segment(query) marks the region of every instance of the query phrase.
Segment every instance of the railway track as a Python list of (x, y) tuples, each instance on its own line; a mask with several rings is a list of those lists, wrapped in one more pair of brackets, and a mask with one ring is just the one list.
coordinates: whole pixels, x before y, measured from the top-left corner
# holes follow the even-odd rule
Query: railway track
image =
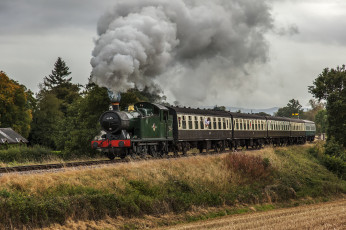
[(181, 154), (177, 155), (168, 155), (156, 157), (149, 156), (132, 158), (133, 157), (121, 159), (107, 160), (84, 161), (82, 162), (70, 162), (64, 163), (48, 164), (26, 165), (22, 166), (2, 167), (0, 167), (0, 174), (10, 173), (17, 172), (25, 172), (43, 170), (59, 169), (68, 168), (88, 166), (107, 164), (112, 164), (130, 162), (141, 161), (146, 160), (169, 159), (176, 158), (191, 157), (199, 155), (203, 156), (204, 155), (212, 155), (219, 154), (231, 151), (229, 150), (225, 150), (225, 151), (217, 153), (218, 152), (210, 152), (206, 153), (198, 154), (189, 153), (185, 155)]
[(29, 165), (22, 166), (4, 167), (0, 167), (0, 173), (24, 172), (27, 171), (43, 170), (58, 169), (75, 167), (84, 166), (89, 166), (103, 164), (111, 164), (116, 162), (116, 160), (111, 161), (109, 160), (97, 160), (99, 161), (94, 161), (74, 162), (63, 163), (49, 164)]

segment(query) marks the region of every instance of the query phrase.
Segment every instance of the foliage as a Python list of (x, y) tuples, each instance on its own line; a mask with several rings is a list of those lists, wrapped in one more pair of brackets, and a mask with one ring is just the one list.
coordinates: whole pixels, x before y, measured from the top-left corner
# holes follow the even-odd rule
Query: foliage
[(90, 145), (90, 141), (100, 132), (99, 121), (99, 116), (108, 108), (110, 101), (108, 97), (107, 90), (106, 88), (102, 88), (92, 83), (87, 85), (86, 90), (83, 94), (83, 96), (76, 100), (68, 107), (66, 116), (58, 125), (58, 129), (61, 130), (61, 134), (56, 139), (58, 149), (64, 150), (67, 154), (72, 154), (76, 156), (87, 155), (92, 152)]
[(321, 74), (317, 77), (313, 83), (315, 85), (309, 87), (309, 92), (313, 94), (313, 96), (320, 100), (326, 100), (327, 104), (326, 105), (328, 125), (327, 134), (329, 140), (332, 136), (338, 142), (346, 148), (346, 86), (346, 72), (345, 65), (341, 66), (334, 69), (325, 68)]
[(311, 154), (317, 158), (328, 170), (336, 174), (340, 178), (345, 180), (346, 178), (346, 152), (342, 146), (336, 142), (334, 138), (331, 138), (323, 147), (323, 148), (317, 145), (314, 147), (310, 149), (310, 154)]
[(10, 127), (23, 136), (28, 137), (30, 129), (30, 125), (32, 118), (32, 105), (33, 101), (31, 95), (31, 91), (28, 91), (25, 86), (21, 85), (17, 82), (9, 78), (4, 72), (0, 71), (0, 127)]
[(326, 133), (328, 122), (328, 118), (327, 111), (328, 110), (324, 109), (319, 111), (318, 112), (315, 116), (316, 132), (317, 133)]
[(69, 68), (63, 60), (59, 57), (58, 58), (54, 65), (54, 68), (49, 76), (44, 78), (44, 86), (48, 91), (51, 90), (52, 90), (58, 87), (66, 86), (71, 84), (72, 77), (68, 78), (68, 77), (71, 73), (70, 71), (69, 73)]
[(213, 109), (213, 110), (218, 111), (226, 111), (226, 107), (224, 106), (219, 106), (215, 105)]
[(335, 157), (338, 157), (346, 161), (346, 152), (342, 145), (337, 142), (334, 137), (331, 137), (327, 143), (326, 142), (325, 149), (325, 154)]
[(79, 86), (71, 83), (72, 78), (67, 78), (71, 73), (63, 60), (59, 57), (55, 63), (52, 72), (49, 76), (44, 78), (43, 86), (37, 96), (37, 100), (34, 112), (33, 113), (33, 118), (32, 129), (30, 133), (29, 140), (32, 144), (38, 144), (47, 146), (53, 149), (62, 150), (58, 142), (61, 137), (67, 133), (63, 133), (65, 128), (61, 125), (67, 116), (67, 109), (72, 103), (80, 98), (79, 90)]
[(39, 146), (25, 147), (27, 146), (20, 146), (16, 145), (11, 147), (11, 145), (8, 149), (4, 149), (0, 150), (0, 162), (7, 163), (11, 163), (18, 162), (16, 163), (35, 162), (39, 163), (42, 162), (47, 161), (58, 158), (58, 155), (51, 151), (51, 149), (45, 147)]
[(55, 150), (57, 146), (56, 141), (58, 137), (61, 133), (60, 133), (58, 125), (63, 118), (63, 114), (60, 109), (61, 104), (62, 102), (54, 94), (50, 93), (45, 93), (37, 103), (37, 108), (33, 114), (33, 118), (32, 129), (30, 133), (29, 140), (32, 144), (37, 144), (46, 146), (51, 148)]
[(252, 180), (259, 180), (268, 179), (272, 173), (273, 168), (271, 167), (270, 162), (268, 158), (263, 159), (259, 156), (245, 155), (247, 154), (240, 153), (236, 153), (234, 154), (230, 154), (226, 159), (226, 165), (228, 169), (232, 169), (236, 172), (241, 173), (244, 177), (248, 177)]
[(325, 107), (324, 103), (318, 101), (314, 99), (310, 99), (309, 102), (311, 109), (301, 114), (301, 119), (307, 119), (305, 120), (315, 121), (315, 118), (317, 114), (321, 111), (325, 109)]
[(270, 114), (263, 112), (258, 112), (260, 113), (255, 113), (256, 115), (263, 116), (272, 116)]
[(340, 177), (340, 178), (345, 180), (346, 178), (346, 162), (342, 158), (334, 156), (325, 155), (322, 159), (321, 158), (323, 164), (324, 164), (327, 169), (333, 172)]
[(275, 116), (284, 117), (288, 117), (290, 118), (294, 116), (291, 114), (295, 114), (298, 113), (299, 115), (303, 114), (303, 110), (301, 105), (300, 104), (298, 100), (292, 99), (291, 99), (287, 105), (287, 106), (278, 109), (278, 110), (275, 114)]
[(146, 87), (142, 90), (139, 89), (135, 87), (130, 89), (125, 92), (121, 93), (121, 97), (120, 106), (121, 110), (126, 110), (130, 104), (131, 105), (132, 105), (138, 102), (143, 102), (162, 103), (166, 100), (166, 96), (160, 96), (160, 92), (151, 92), (149, 88), (147, 87)]

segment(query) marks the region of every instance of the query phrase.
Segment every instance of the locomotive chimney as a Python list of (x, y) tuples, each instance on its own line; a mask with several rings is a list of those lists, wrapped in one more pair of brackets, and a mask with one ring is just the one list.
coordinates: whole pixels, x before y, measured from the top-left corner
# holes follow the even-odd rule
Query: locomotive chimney
[(118, 92), (115, 96), (113, 92), (108, 89), (107, 88), (108, 92), (108, 95), (110, 99), (111, 103), (110, 108), (110, 110), (116, 111), (120, 111), (120, 106), (119, 106), (121, 98), (121, 94), (119, 93)]

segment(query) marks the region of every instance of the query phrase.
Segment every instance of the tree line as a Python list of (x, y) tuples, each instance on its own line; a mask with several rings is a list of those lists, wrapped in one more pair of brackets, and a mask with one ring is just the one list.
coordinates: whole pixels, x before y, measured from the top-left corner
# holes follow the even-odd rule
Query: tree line
[[(91, 82), (85, 85), (81, 85), (72, 83), (71, 71), (65, 62), (59, 57), (55, 63), (51, 74), (43, 78), (39, 91), (36, 95), (23, 85), (9, 78), (4, 71), (0, 71), (0, 127), (11, 127), (29, 140), (32, 145), (42, 145), (71, 154), (78, 155), (90, 154), (90, 142), (100, 131), (98, 120), (101, 113), (108, 109), (110, 102), (106, 89)], [(310, 100), (311, 109), (304, 112), (298, 100), (293, 99), (288, 102), (287, 106), (280, 108), (274, 116), (295, 117), (315, 121), (318, 133), (326, 132), (329, 140), (342, 148), (346, 148), (346, 76), (345, 65), (332, 69), (326, 68), (315, 80), (312, 86), (309, 86), (309, 92), (316, 98)], [(126, 109), (128, 105), (141, 101), (147, 101), (167, 104), (164, 97), (152, 92), (147, 88), (140, 90), (135, 87), (121, 94), (122, 98), (120, 104), (121, 109)], [(216, 108), (223, 110), (223, 105)]]
[[(55, 63), (51, 74), (43, 78), (43, 82), (39, 86), (39, 92), (35, 95), (23, 85), (9, 78), (5, 72), (0, 71), (0, 127), (10, 127), (28, 139), (31, 145), (42, 145), (69, 155), (78, 156), (91, 154), (90, 141), (100, 133), (100, 129), (98, 120), (101, 113), (108, 109), (110, 102), (106, 88), (97, 85), (91, 82), (85, 85), (76, 84), (72, 83), (71, 73), (65, 61), (59, 57)], [(123, 110), (129, 105), (141, 101), (162, 102), (165, 98), (150, 92), (148, 88), (141, 90), (134, 88), (121, 94), (122, 98), (120, 105)]]

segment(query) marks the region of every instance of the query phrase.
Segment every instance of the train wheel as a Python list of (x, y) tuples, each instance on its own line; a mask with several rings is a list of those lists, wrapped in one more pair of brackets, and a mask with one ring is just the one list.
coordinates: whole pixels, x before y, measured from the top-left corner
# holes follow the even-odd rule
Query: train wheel
[(110, 160), (114, 160), (115, 158), (115, 154), (111, 152), (107, 152), (109, 153), (106, 153), (106, 155)]
[(158, 154), (157, 149), (155, 145), (153, 145), (149, 147), (149, 151), (151, 156), (155, 158), (159, 157), (158, 156)]

